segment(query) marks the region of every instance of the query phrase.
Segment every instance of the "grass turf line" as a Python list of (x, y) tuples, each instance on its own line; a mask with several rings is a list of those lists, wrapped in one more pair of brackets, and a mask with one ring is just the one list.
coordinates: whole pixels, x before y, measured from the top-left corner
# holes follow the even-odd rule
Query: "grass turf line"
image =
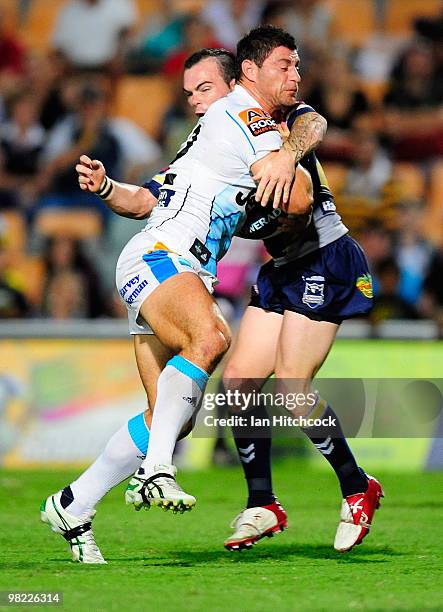
[(289, 515), (290, 529), (272, 539), (264, 539), (250, 551), (230, 553), (223, 549), (223, 541), (230, 532), (228, 524), (241, 509), (245, 499), (243, 479), (239, 468), (179, 474), (183, 487), (197, 496), (198, 504), (193, 512), (176, 516), (154, 509), (137, 513), (123, 503), (123, 485), (111, 492), (100, 505), (94, 524), (96, 539), (109, 565), (104, 566), (79, 565), (70, 562), (67, 544), (39, 521), (39, 506), (42, 499), (76, 477), (73, 472), (7, 471), (1, 475), (2, 502), (0, 506), (0, 590), (64, 591), (63, 610), (173, 610), (212, 611), (237, 609), (242, 611), (347, 610), (439, 610), (443, 594), (439, 584), (440, 569), (443, 565), (441, 549), (441, 510), (443, 499), (443, 474), (378, 474), (387, 495), (376, 515), (373, 530), (362, 545), (345, 555), (334, 552), (332, 545), (339, 514), (340, 496), (334, 474), (307, 468), (302, 461), (287, 460), (276, 464), (274, 476), (275, 488)]

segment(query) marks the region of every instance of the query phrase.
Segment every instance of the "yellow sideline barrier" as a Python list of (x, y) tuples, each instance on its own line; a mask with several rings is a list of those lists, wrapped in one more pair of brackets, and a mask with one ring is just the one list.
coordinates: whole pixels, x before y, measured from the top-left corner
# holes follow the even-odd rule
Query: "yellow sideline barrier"
[[(127, 339), (54, 339), (2, 339), (0, 343), (0, 465), (17, 468), (44, 466), (53, 468), (86, 465), (100, 453), (110, 436), (128, 419), (144, 410), (146, 400), (138, 377), (131, 341)], [(436, 341), (379, 341), (338, 340), (320, 374), (321, 378), (378, 378), (383, 371), (383, 377), (439, 378), (439, 366), (443, 361), (443, 343)], [(431, 441), (414, 438), (394, 439), (350, 439), (350, 444), (356, 451), (359, 459), (366, 469), (423, 469)], [(186, 440), (178, 457), (178, 464), (184, 467), (199, 469), (209, 466), (214, 442), (209, 433), (208, 437)], [(316, 465), (328, 467), (318, 454), (312, 453), (312, 460)], [(211, 392), (216, 391), (216, 378), (211, 381)], [(284, 447), (290, 451), (291, 442), (287, 440)]]

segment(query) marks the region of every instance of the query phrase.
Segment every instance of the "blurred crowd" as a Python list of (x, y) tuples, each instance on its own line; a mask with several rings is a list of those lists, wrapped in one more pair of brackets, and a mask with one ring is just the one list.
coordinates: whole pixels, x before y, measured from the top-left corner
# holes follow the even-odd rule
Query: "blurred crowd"
[[(374, 277), (375, 306), (370, 318), (374, 324), (389, 319), (434, 319), (443, 331), (443, 30), (443, 1), (433, 0), (154, 0), (0, 0), (0, 318), (51, 317), (59, 319), (127, 316), (114, 291), (113, 268), (121, 247), (141, 224), (111, 214), (97, 197), (79, 190), (74, 166), (81, 152), (103, 161), (110, 177), (139, 185), (172, 158), (196, 120), (182, 93), (183, 62), (188, 55), (204, 46), (234, 48), (241, 35), (262, 22), (284, 27), (295, 36), (302, 61), (301, 97), (328, 119), (328, 133), (318, 153), (344, 219), (367, 253)], [(259, 244), (237, 240), (221, 267), (218, 295), (234, 318), (239, 315), (247, 299), (248, 289), (265, 254)]]

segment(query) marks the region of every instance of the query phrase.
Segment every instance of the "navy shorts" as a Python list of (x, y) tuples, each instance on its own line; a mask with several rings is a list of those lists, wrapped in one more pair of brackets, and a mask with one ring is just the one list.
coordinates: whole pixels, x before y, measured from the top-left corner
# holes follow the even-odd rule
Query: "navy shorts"
[(256, 286), (252, 288), (250, 305), (281, 314), (286, 310), (300, 313), (313, 320), (324, 321), (340, 324), (343, 320), (368, 313), (373, 305), (372, 279), (364, 253), (358, 243), (349, 236), (346, 235), (316, 251), (282, 266), (276, 267), (272, 260), (260, 268)]

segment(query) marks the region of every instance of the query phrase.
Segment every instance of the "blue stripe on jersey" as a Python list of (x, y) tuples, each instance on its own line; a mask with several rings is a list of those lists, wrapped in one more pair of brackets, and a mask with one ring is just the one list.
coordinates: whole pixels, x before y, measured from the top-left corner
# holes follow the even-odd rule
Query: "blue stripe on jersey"
[(207, 382), (209, 377), (207, 373), (202, 369), (190, 361), (180, 355), (176, 355), (166, 363), (176, 369), (180, 372), (192, 379), (199, 387), (203, 391)]
[(150, 434), (145, 421), (144, 417), (144, 413), (140, 413), (128, 421), (128, 430), (131, 437), (136, 447), (146, 456), (149, 440)]
[(147, 254), (143, 255), (143, 259), (148, 265), (156, 280), (160, 283), (178, 273), (178, 269), (170, 258), (168, 252), (164, 250), (158, 250)]
[(192, 267), (191, 263), (187, 260), (181, 257), (178, 260), (181, 265), (186, 266), (192, 268)]
[(239, 187), (228, 186), (214, 198), (211, 207), (211, 215), (208, 232), (205, 241), (205, 245), (211, 253), (211, 259), (202, 267), (215, 276), (217, 262), (221, 259), (228, 249), (238, 225), (239, 220), (243, 213), (239, 208), (236, 202), (236, 197), (239, 192)]
[(208, 263), (203, 267), (212, 274), (216, 276), (216, 264), (225, 254), (229, 248), (234, 234), (237, 228), (239, 219), (242, 214), (241, 212), (236, 212), (224, 217), (215, 217), (211, 219), (209, 232), (206, 240), (205, 245), (211, 252), (211, 257)]
[(226, 110), (226, 114), (234, 121), (244, 134), (248, 141), (253, 151), (254, 155), (256, 154), (256, 151), (254, 147), (245, 130), (237, 120)]
[(290, 130), (296, 118), (300, 117), (304, 114), (311, 112), (316, 112), (311, 106), (303, 104), (290, 112), (288, 115), (286, 120), (288, 129)]

